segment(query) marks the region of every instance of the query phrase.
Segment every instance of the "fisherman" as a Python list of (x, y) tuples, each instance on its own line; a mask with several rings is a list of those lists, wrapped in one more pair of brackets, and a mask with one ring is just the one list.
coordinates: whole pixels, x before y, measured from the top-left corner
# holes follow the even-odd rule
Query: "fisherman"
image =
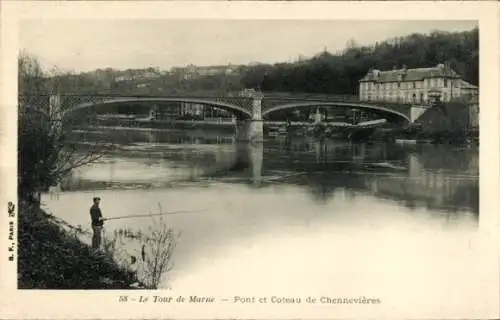
[(93, 231), (92, 244), (92, 249), (99, 249), (101, 246), (101, 242), (103, 223), (105, 219), (103, 218), (101, 210), (99, 207), (100, 201), (101, 199), (98, 197), (93, 197), (93, 204), (90, 209), (91, 223)]

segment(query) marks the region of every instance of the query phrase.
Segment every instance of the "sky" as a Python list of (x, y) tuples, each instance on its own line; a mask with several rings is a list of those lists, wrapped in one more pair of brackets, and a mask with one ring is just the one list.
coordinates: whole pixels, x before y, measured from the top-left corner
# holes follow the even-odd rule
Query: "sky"
[(44, 67), (78, 72), (110, 67), (118, 69), (156, 67), (166, 71), (175, 66), (184, 66), (188, 64), (205, 65), (247, 64), (253, 62), (271, 63), (297, 60), (299, 55), (309, 57), (326, 49), (331, 52), (344, 48), (349, 39), (353, 39), (361, 45), (373, 43), (397, 36), (403, 36), (413, 33), (428, 33), (434, 30), (449, 31), (460, 31), (469, 30), (477, 26), (477, 21), (381, 21), (255, 20), (115, 20), (48, 20), (25, 20), (20, 23), (19, 44), (21, 48), (38, 57)]

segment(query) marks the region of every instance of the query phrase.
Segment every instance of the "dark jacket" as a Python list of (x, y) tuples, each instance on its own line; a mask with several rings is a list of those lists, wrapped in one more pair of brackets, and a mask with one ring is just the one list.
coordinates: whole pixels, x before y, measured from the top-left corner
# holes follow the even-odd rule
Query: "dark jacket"
[(97, 205), (93, 204), (90, 210), (90, 211), (92, 226), (101, 226), (103, 225), (103, 221), (100, 221), (99, 218), (103, 217), (100, 209)]

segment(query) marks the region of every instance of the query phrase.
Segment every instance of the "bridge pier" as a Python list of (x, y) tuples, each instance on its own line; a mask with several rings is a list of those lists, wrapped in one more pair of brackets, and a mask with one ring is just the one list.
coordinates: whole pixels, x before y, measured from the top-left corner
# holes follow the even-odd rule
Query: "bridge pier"
[(249, 177), (252, 182), (256, 186), (260, 185), (262, 181), (263, 159), (264, 151), (263, 142), (257, 142), (251, 143), (245, 142), (241, 142), (236, 144), (236, 156), (235, 161), (238, 165), (238, 167), (244, 167), (246, 172), (250, 177)]
[(59, 112), (61, 108), (61, 99), (60, 95), (51, 95), (49, 98), (49, 104), (50, 112)]
[(410, 177), (415, 178), (420, 176), (422, 168), (422, 166), (418, 157), (417, 154), (409, 154), (408, 159), (408, 173)]
[(63, 125), (62, 116), (61, 103), (61, 99), (60, 95), (51, 95), (49, 98), (49, 112), (50, 116), (54, 122), (54, 129), (59, 130), (61, 130)]
[(322, 122), (322, 118), (321, 114), (320, 109), (319, 107), (316, 107), (315, 112), (315, 124), (320, 124)]
[(259, 142), (263, 141), (264, 135), (263, 129), (262, 108), (262, 94), (257, 94), (253, 96), (252, 105), (252, 115), (251, 119), (245, 120), (237, 120), (236, 124), (237, 140), (242, 141)]
[(238, 141), (259, 142), (263, 141), (263, 120), (236, 120), (236, 135)]
[(259, 185), (262, 181), (263, 154), (263, 143), (261, 142), (259, 143), (253, 143), (248, 146), (249, 157), (251, 169), (252, 179), (254, 185)]
[(415, 105), (416, 106), (411, 106), (410, 113), (410, 123), (412, 123), (416, 121), (428, 108), (427, 106), (423, 106)]

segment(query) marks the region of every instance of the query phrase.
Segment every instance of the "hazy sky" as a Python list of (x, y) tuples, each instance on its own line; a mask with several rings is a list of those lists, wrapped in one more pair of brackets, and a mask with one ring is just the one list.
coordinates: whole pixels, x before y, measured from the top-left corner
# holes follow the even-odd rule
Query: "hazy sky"
[(295, 59), (300, 55), (311, 56), (321, 51), (326, 47), (331, 52), (344, 48), (349, 39), (353, 38), (360, 44), (368, 44), (396, 36), (404, 36), (415, 32), (427, 33), (433, 30), (454, 31), (469, 30), (477, 26), (477, 21), (338, 21), (292, 20), (28, 20), (20, 23), (20, 47), (37, 56), (46, 68), (56, 67), (67, 70), (82, 71), (110, 67), (124, 69), (128, 68), (157, 67), (164, 69), (189, 64), (204, 65), (227, 64), (244, 64), (257, 61), (270, 63)]

